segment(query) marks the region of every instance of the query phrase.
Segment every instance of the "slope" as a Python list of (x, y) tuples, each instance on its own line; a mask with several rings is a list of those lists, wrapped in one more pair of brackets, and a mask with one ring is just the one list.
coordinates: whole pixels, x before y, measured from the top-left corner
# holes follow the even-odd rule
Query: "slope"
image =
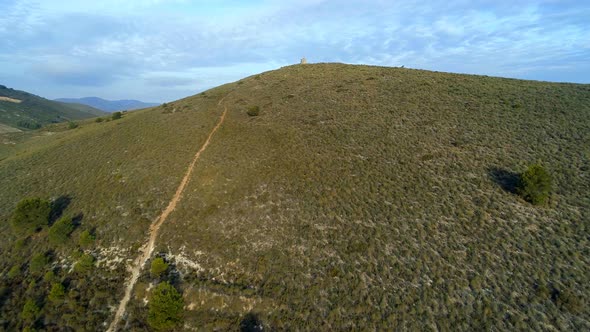
[(106, 100), (101, 98), (95, 97), (86, 97), (82, 98), (60, 98), (55, 100), (61, 102), (82, 104), (90, 106), (94, 108), (109, 112), (128, 110), (133, 110), (151, 107), (160, 105), (157, 103), (148, 103), (136, 100)]
[[(471, 330), (476, 329), (588, 329), (588, 234), (590, 147), (590, 85), (544, 83), (393, 68), (323, 64), (288, 67), (258, 75), (157, 108), (127, 114), (120, 120), (103, 123), (83, 123), (80, 129), (39, 137), (39, 145), (0, 161), (0, 231), (9, 235), (2, 245), (2, 317), (15, 317), (1, 322), (6, 330), (26, 326), (17, 317), (27, 298), (46, 298), (50, 283), (30, 270), (31, 256), (42, 251), (50, 257), (54, 274), (67, 288), (67, 305), (40, 302), (44, 328), (101, 329), (111, 322), (123, 292), (128, 268), (145, 242), (150, 224), (167, 207), (189, 164), (220, 117), (219, 100), (228, 108), (227, 117), (197, 164), (179, 203), (161, 226), (153, 256), (165, 257), (172, 268), (159, 280), (143, 268), (120, 329), (147, 330), (145, 302), (154, 283), (166, 279), (184, 293), (186, 327), (203, 329), (234, 330), (240, 325), (261, 325), (278, 330), (391, 329)], [(56, 248), (46, 241), (46, 229), (26, 240), (14, 236), (6, 223), (18, 200), (26, 196), (65, 197), (69, 203), (62, 214), (82, 217), (69, 245)], [(505, 180), (540, 159), (554, 175), (556, 189), (548, 207), (534, 207), (515, 196)], [(69, 270), (81, 253), (74, 242), (82, 230), (94, 230), (97, 241), (83, 252), (98, 259), (91, 273)], [(247, 111), (257, 105), (260, 115), (248, 116)], [(17, 265), (17, 277), (7, 275)]]
[(0, 85), (0, 123), (21, 129), (36, 129), (46, 124), (53, 123), (84, 119), (104, 115), (104, 112), (94, 108), (83, 105), (70, 104), (52, 101), (43, 98), (23, 91), (16, 90)]

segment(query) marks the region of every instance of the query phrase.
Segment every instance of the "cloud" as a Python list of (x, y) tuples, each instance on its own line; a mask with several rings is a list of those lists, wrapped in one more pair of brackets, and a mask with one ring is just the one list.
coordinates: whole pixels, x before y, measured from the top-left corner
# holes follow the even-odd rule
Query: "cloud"
[[(226, 0), (179, 1), (174, 0), (81, 2), (72, 0), (33, 2), (26, 0), (1, 0), (5, 9), (0, 19), (0, 70), (1, 76), (26, 90), (28, 85), (53, 86), (46, 94), (55, 93), (52, 97), (61, 97), (72, 91), (111, 98), (129, 98), (154, 97), (163, 101), (256, 73), (298, 61), (304, 55), (311, 61), (360, 63), (428, 69), (515, 77), (588, 82), (589, 72), (583, 60), (590, 58), (590, 4), (572, 1), (441, 1), (309, 0), (290, 2), (275, 0), (248, 1)], [(17, 71), (25, 68), (33, 77), (22, 77)], [(134, 95), (120, 96), (121, 90)], [(575, 67), (585, 69), (576, 73)]]

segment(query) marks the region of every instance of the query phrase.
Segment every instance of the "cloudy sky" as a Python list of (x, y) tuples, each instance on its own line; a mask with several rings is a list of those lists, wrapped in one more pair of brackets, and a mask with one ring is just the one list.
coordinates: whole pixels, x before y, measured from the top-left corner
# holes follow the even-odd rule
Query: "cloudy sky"
[(93, 1), (71, 0), (0, 0), (0, 84), (34, 93), (49, 98), (95, 96), (111, 99), (136, 99), (159, 102), (174, 100), (242, 77), (296, 63), (304, 56), (311, 62), (338, 62), (393, 66), (540, 80), (590, 83), (590, 1), (549, 0), (545, 1), (509, 0), (419, 1), (371, 0), (194, 0), (107, 0)]

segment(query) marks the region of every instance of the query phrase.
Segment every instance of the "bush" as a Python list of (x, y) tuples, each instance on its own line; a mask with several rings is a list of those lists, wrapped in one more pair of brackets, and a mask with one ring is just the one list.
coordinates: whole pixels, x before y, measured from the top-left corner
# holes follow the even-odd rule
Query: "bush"
[(51, 282), (55, 280), (56, 278), (56, 276), (54, 272), (50, 270), (46, 273), (45, 273), (44, 277), (44, 281), (47, 282)]
[(116, 120), (121, 118), (122, 117), (122, 113), (120, 112), (114, 112), (112, 115), (112, 120)]
[(95, 258), (91, 255), (87, 254), (83, 254), (78, 261), (74, 266), (74, 271), (81, 274), (86, 273), (92, 269), (94, 265)]
[(43, 271), (45, 267), (49, 262), (49, 261), (48, 257), (44, 254), (38, 254), (34, 256), (33, 257), (29, 264), (29, 271), (34, 274), (36, 274)]
[(9, 279), (13, 279), (21, 275), (21, 269), (19, 265), (15, 265), (8, 271), (7, 276)]
[(24, 128), (31, 129), (37, 129), (41, 128), (41, 124), (37, 123), (33, 121), (23, 120), (21, 120), (17, 122), (17, 126)]
[(53, 224), (49, 230), (49, 240), (52, 244), (57, 245), (61, 245), (66, 243), (69, 238), (69, 235), (74, 231), (74, 225), (71, 218), (66, 217), (62, 217), (57, 221)]
[(94, 243), (95, 239), (95, 237), (90, 231), (86, 230), (80, 234), (79, 241), (79, 245), (82, 247), (88, 247)]
[(103, 122), (103, 119), (99, 117), (100, 118), (96, 118), (95, 121), (97, 123), (99, 123)]
[(550, 195), (552, 186), (552, 179), (548, 172), (539, 164), (533, 164), (527, 168), (527, 170), (521, 174), (517, 188), (518, 194), (531, 203), (535, 205), (539, 205), (544, 204)]
[(164, 260), (163, 258), (159, 257), (158, 257), (151, 261), (151, 269), (150, 271), (152, 276), (155, 277), (159, 278), (163, 273), (167, 271), (168, 267), (168, 265)]
[(38, 198), (26, 198), (19, 202), (11, 218), (11, 225), (16, 232), (23, 232), (30, 233), (48, 224), (51, 211), (51, 205), (49, 201)]
[(250, 116), (258, 116), (260, 112), (260, 110), (259, 106), (252, 106), (247, 110), (247, 114)]
[(31, 300), (27, 300), (21, 312), (21, 319), (26, 322), (32, 322), (36, 321), (41, 311), (40, 309), (35, 302), (36, 301)]
[(65, 297), (65, 287), (60, 283), (53, 283), (50, 291), (48, 297), (49, 300), (55, 303), (57, 302), (61, 302)]
[(79, 126), (76, 122), (70, 121), (68, 124), (68, 129), (74, 129), (78, 127)]
[(183, 302), (182, 295), (171, 285), (167, 282), (159, 284), (152, 292), (149, 302), (148, 315), (147, 321), (152, 328), (159, 331), (163, 331), (172, 330), (178, 327), (182, 323), (183, 307)]

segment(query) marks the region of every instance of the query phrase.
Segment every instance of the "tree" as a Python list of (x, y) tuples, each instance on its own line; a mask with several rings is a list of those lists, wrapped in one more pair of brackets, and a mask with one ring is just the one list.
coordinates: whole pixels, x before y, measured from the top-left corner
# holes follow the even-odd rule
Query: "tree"
[(77, 273), (85, 273), (89, 271), (93, 268), (95, 259), (92, 255), (87, 254), (83, 254), (78, 261), (74, 266), (74, 271)]
[(15, 265), (8, 271), (7, 276), (8, 278), (13, 279), (21, 275), (21, 269), (20, 265)]
[(121, 118), (122, 117), (122, 113), (120, 112), (114, 112), (112, 115), (112, 120), (116, 120)]
[(55, 303), (61, 302), (65, 297), (65, 287), (60, 283), (53, 283), (50, 291), (48, 297), (49, 300)]
[(167, 271), (169, 265), (165, 262), (163, 258), (159, 257), (158, 257), (151, 261), (151, 267), (150, 271), (152, 276), (155, 277), (159, 278), (163, 273)]
[(30, 233), (48, 224), (51, 211), (51, 205), (49, 201), (38, 198), (25, 198), (18, 203), (16, 208), (11, 217), (11, 225), (16, 232), (21, 232)]
[(247, 114), (250, 116), (258, 116), (260, 112), (260, 110), (259, 106), (252, 106), (247, 110)]
[(149, 325), (154, 329), (160, 331), (166, 331), (175, 329), (181, 324), (183, 313), (183, 302), (182, 295), (171, 285), (167, 282), (161, 283), (153, 290), (149, 301), (148, 316), (147, 320)]
[(544, 204), (549, 197), (552, 189), (552, 179), (548, 172), (539, 164), (533, 164), (528, 167), (526, 171), (521, 174), (517, 188), (517, 192), (526, 200), (535, 205), (539, 205)]
[(30, 300), (27, 300), (21, 312), (21, 319), (25, 321), (30, 323), (35, 321), (38, 317), (41, 311), (40, 309), (35, 302), (35, 301), (28, 299)]
[(57, 245), (61, 245), (66, 243), (68, 239), (70, 234), (74, 231), (74, 225), (71, 218), (66, 217), (62, 217), (57, 221), (53, 224), (49, 230), (48, 237), (49, 235), (49, 241), (53, 244)]
[(79, 241), (79, 245), (82, 247), (88, 247), (95, 241), (95, 237), (90, 231), (86, 230), (80, 234)]
[(33, 256), (29, 264), (29, 271), (34, 274), (36, 274), (43, 271), (45, 267), (49, 262), (49, 261), (48, 257), (44, 254), (38, 254), (34, 256)]

